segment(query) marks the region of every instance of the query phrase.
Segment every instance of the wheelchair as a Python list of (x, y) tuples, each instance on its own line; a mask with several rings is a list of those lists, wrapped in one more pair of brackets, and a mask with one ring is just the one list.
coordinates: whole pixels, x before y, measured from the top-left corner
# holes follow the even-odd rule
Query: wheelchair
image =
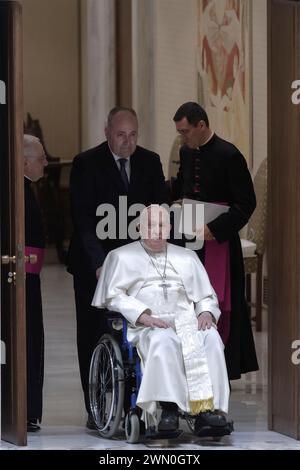
[[(157, 431), (154, 425), (146, 429), (141, 417), (141, 410), (135, 405), (142, 377), (140, 361), (137, 351), (127, 339), (127, 322), (118, 312), (108, 312), (108, 320), (111, 333), (105, 333), (100, 339), (94, 350), (91, 360), (89, 378), (89, 391), (90, 409), (95, 425), (100, 436), (108, 439), (113, 437), (119, 432), (121, 423), (128, 443), (137, 443), (142, 436), (151, 439), (167, 439), (179, 437), (183, 431), (179, 430), (172, 432), (168, 431)], [(221, 428), (203, 428), (197, 437), (211, 437), (218, 442), (224, 435), (229, 435), (233, 430), (233, 422), (228, 422), (226, 426)], [(179, 417), (184, 418), (191, 432), (195, 433), (195, 417), (183, 412), (179, 412)]]

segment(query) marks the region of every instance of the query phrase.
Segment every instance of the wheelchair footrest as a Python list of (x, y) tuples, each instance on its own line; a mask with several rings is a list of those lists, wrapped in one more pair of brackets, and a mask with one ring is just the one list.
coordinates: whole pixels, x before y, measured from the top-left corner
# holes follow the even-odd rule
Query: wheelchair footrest
[(226, 425), (221, 427), (213, 426), (205, 426), (199, 429), (195, 433), (196, 436), (201, 437), (221, 437), (226, 435), (230, 435), (234, 430), (233, 423), (233, 421), (229, 421)]

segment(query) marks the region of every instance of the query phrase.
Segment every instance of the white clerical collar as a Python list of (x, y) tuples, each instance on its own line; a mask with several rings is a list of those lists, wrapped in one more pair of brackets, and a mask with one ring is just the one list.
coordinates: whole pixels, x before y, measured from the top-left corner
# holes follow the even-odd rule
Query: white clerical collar
[(25, 175), (23, 176), (31, 182), (33, 182), (33, 180), (32, 180), (27, 176)]
[(215, 133), (213, 131), (211, 134), (205, 142), (204, 142), (198, 147), (199, 149), (205, 145), (211, 140)]

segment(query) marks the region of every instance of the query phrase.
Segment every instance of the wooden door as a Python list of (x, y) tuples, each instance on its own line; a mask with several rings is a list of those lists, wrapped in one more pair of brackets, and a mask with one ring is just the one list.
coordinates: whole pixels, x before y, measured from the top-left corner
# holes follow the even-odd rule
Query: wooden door
[(292, 86), (293, 82), (300, 79), (300, 3), (288, 0), (270, 0), (268, 6), (268, 51), (269, 55), (268, 86), (269, 97), (268, 116), (268, 257), (268, 274), (269, 296), (268, 308), (269, 384), (269, 428), (300, 440), (300, 364), (292, 358), (300, 338), (300, 213), (299, 209), (300, 197), (300, 104), (293, 103), (292, 96), (295, 90)]
[(0, 162), (1, 246), (1, 348), (3, 353), (1, 371), (1, 435), (3, 439), (18, 445), (26, 445), (27, 438), (26, 427), (26, 405), (27, 401), (26, 392), (26, 334), (24, 290), (24, 173), (23, 146), (23, 114), (22, 91), (22, 14), (20, 5), (14, 1), (0, 1), (0, 88), (1, 92), (0, 105)]

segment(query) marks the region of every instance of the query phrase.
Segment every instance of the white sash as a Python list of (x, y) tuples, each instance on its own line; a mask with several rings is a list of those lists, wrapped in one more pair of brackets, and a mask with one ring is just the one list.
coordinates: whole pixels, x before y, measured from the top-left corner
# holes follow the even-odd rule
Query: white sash
[(181, 341), (182, 349), (188, 388), (190, 413), (193, 415), (213, 409), (213, 394), (212, 385), (209, 373), (206, 354), (202, 335), (198, 334), (198, 322), (196, 317), (194, 317), (187, 312), (178, 312), (175, 319), (175, 326), (177, 334)]

